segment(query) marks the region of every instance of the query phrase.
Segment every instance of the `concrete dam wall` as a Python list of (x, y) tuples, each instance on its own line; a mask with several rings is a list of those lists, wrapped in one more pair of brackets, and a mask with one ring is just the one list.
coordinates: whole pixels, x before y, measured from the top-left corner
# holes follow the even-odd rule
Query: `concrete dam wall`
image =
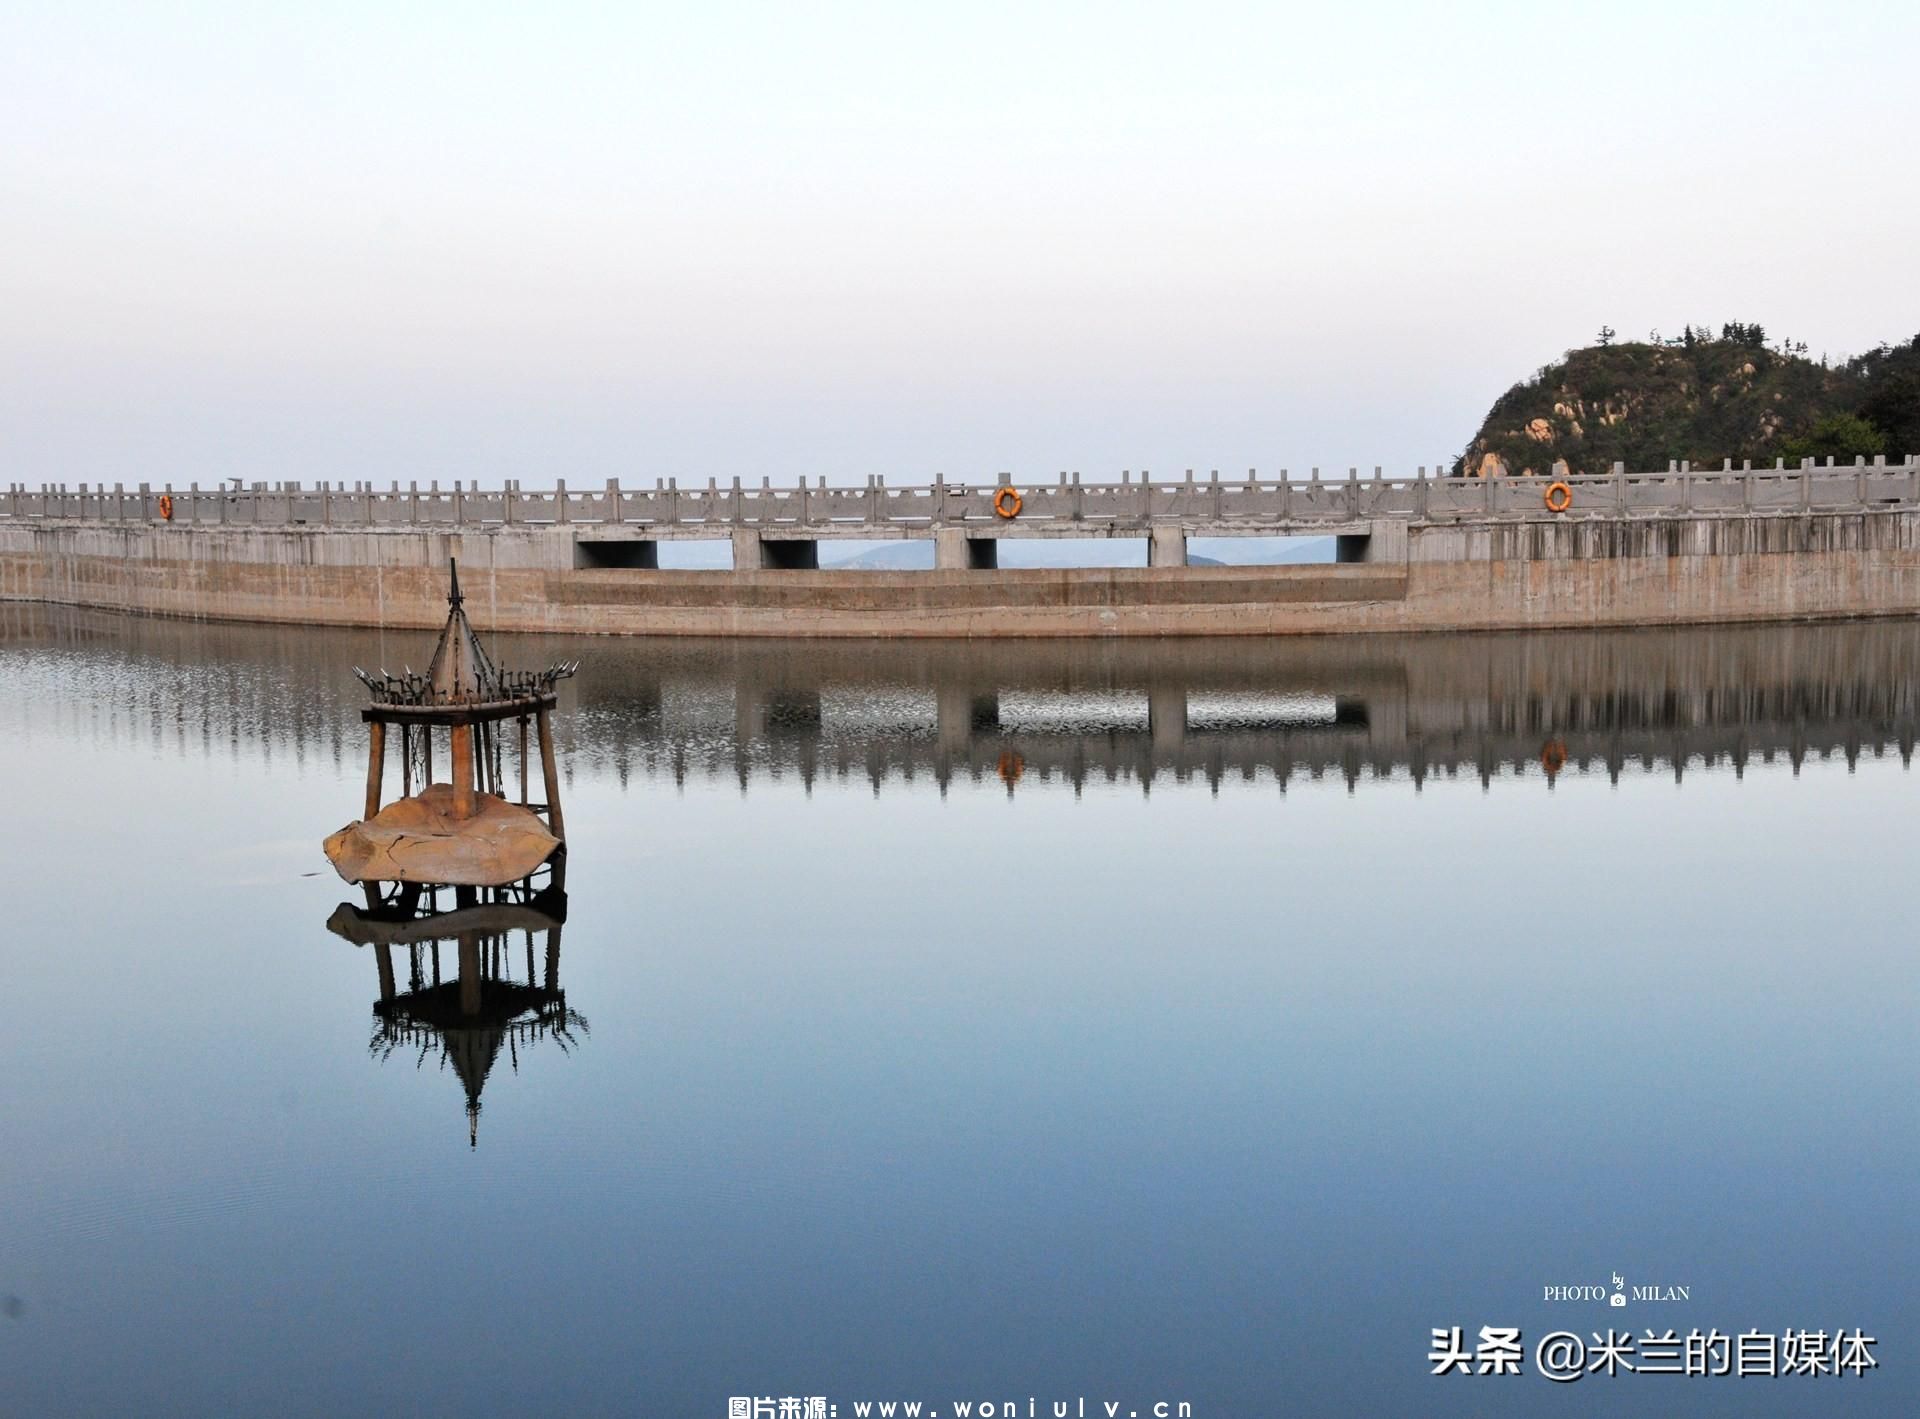
[[(590, 492), (257, 485), (250, 489), (10, 489), (0, 502), (0, 597), (179, 617), (428, 629), (442, 620), (447, 562), (459, 559), (470, 605), (491, 630), (635, 635), (901, 637), (1263, 635), (1700, 624), (1920, 614), (1920, 461), (1865, 464), (1525, 479), (1197, 480), (1044, 486), (810, 488), (597, 489)], [(1001, 541), (1031, 538), (1143, 538), (1150, 550), (1146, 568), (1007, 569), (997, 566)], [(1340, 561), (1326, 565), (1188, 566), (1188, 538), (1303, 535), (1336, 537)], [(819, 544), (843, 539), (933, 541), (934, 571), (820, 570)], [(659, 544), (693, 537), (728, 541), (733, 571), (660, 570)]]

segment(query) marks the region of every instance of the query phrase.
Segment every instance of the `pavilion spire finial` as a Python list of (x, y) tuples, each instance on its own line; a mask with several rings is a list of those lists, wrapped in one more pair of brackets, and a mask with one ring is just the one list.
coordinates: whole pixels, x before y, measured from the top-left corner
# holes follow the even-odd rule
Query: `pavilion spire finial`
[(463, 602), (463, 597), (459, 586), (457, 568), (457, 559), (449, 558), (450, 572), (450, 587), (448, 599), (450, 607), (460, 607)]

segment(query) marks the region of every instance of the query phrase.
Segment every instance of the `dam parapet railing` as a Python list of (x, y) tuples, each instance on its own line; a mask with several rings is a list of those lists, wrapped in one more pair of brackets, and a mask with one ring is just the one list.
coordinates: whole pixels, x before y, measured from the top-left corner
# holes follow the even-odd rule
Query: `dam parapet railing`
[[(801, 479), (797, 486), (744, 485), (740, 479), (685, 486), (668, 477), (649, 487), (625, 487), (616, 479), (592, 488), (475, 487), (470, 484), (271, 483), (203, 488), (197, 484), (9, 485), (0, 498), (0, 519), (248, 527), (441, 528), (594, 525), (612, 534), (657, 539), (723, 537), (748, 528), (766, 537), (914, 538), (960, 528), (969, 538), (1137, 536), (1158, 526), (1204, 536), (1252, 536), (1334, 532), (1390, 518), (1434, 525), (1518, 520), (1831, 513), (1920, 507), (1920, 456), (1801, 463), (1697, 469), (1680, 462), (1656, 472), (1526, 476), (1486, 479), (1419, 473), (1412, 477), (1350, 472), (1344, 477), (1185, 476), (1170, 480), (1127, 474), (1118, 482), (1089, 482), (1067, 472), (1050, 481), (946, 482), (898, 487), (872, 475), (859, 487)], [(1571, 503), (1559, 514), (1546, 507), (1544, 492), (1555, 480), (1567, 484)], [(1007, 487), (1019, 493), (1018, 515), (1000, 516), (994, 498)]]

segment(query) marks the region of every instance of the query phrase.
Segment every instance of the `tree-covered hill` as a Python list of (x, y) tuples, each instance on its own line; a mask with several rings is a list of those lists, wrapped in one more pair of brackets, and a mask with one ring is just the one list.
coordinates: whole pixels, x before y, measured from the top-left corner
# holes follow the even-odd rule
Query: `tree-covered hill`
[(1673, 459), (1713, 468), (1728, 458), (1770, 465), (1777, 458), (1920, 455), (1920, 337), (1833, 365), (1808, 359), (1805, 345), (1770, 343), (1759, 325), (1724, 325), (1718, 336), (1689, 327), (1681, 338), (1663, 341), (1613, 343), (1611, 330), (1602, 332), (1602, 343), (1572, 352), (1499, 398), (1454, 469), (1477, 477), (1547, 473), (1558, 460), (1577, 473), (1605, 473), (1618, 461), (1635, 471), (1664, 468)]

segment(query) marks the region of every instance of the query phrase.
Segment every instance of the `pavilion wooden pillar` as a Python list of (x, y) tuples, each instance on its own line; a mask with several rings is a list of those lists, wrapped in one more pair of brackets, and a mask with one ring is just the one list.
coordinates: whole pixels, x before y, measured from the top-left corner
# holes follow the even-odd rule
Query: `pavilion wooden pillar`
[(529, 757), (528, 718), (523, 715), (518, 718), (519, 772), (519, 802), (524, 807), (529, 801)]
[(462, 1016), (471, 1017), (479, 1015), (481, 1002), (481, 979), (479, 937), (477, 932), (467, 931), (458, 934), (459, 986), (459, 1002)]
[(537, 734), (542, 763), (549, 827), (554, 836), (564, 844), (566, 838), (563, 813), (561, 808), (559, 781), (553, 743), (549, 709), (543, 705), (537, 713)]
[(451, 728), (453, 811), (455, 818), (464, 819), (473, 816), (476, 807), (474, 787), (475, 766), (472, 724), (457, 724)]
[(372, 819), (380, 811), (383, 780), (385, 745), (385, 723), (379, 719), (369, 720), (370, 740), (370, 751), (364, 819)]
[(394, 970), (390, 945), (381, 941), (375, 945), (379, 976), (380, 998), (383, 1002), (392, 1000), (396, 993)]

